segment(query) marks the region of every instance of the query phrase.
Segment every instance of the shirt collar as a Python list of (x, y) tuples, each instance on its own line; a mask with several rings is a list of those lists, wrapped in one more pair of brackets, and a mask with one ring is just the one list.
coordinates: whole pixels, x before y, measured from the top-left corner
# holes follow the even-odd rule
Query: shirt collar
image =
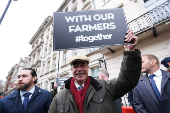
[[(162, 74), (162, 72), (159, 68), (157, 71), (153, 73), (154, 74), (158, 77), (160, 77)], [(149, 77), (151, 74), (148, 74), (148, 78)]]
[[(74, 82), (75, 85), (77, 89), (79, 89), (77, 88), (81, 85), (78, 85), (78, 84)], [(82, 86), (84, 87), (84, 83)]]
[[(33, 94), (35, 90), (35, 84), (34, 87), (29, 91), (27, 92), (31, 92), (29, 93)], [(20, 91), (20, 96), (22, 96), (26, 93), (28, 93), (24, 91)]]

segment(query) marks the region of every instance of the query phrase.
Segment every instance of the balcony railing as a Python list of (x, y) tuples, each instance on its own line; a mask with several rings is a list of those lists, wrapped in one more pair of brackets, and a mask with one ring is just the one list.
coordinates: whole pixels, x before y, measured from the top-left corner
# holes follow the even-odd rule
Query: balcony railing
[(165, 22), (170, 19), (170, 2), (166, 1), (166, 2), (158, 6), (144, 14), (133, 20), (128, 23), (128, 26), (130, 30), (131, 28), (134, 32), (134, 34), (139, 34), (143, 32), (144, 31), (146, 31), (153, 27), (158, 25), (164, 22)]

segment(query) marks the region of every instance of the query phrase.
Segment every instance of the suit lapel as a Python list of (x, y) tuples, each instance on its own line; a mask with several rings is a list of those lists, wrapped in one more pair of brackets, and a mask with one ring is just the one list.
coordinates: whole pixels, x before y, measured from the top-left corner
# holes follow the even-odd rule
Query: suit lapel
[(158, 105), (160, 105), (160, 104), (153, 90), (147, 75), (145, 77), (144, 75), (143, 81), (146, 88), (149, 92)]
[(14, 95), (13, 99), (17, 107), (20, 111), (21, 113), (25, 112), (24, 111), (22, 103), (20, 95), (20, 94), (17, 90), (15, 97)]
[(36, 96), (40, 94), (41, 94), (41, 89), (39, 89), (39, 88), (35, 86), (35, 90), (31, 97), (31, 99), (30, 99), (28, 104), (29, 106), (29, 102), (30, 104)]
[(164, 89), (164, 87), (170, 77), (167, 73), (167, 72), (160, 70), (162, 71), (162, 75), (161, 88), (161, 96), (162, 96)]

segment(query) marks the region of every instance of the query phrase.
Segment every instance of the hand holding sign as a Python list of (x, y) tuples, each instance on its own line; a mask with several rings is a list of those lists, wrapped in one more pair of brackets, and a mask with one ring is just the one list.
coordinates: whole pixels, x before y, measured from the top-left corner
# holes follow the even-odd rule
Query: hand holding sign
[(124, 45), (125, 51), (135, 51), (135, 48), (138, 42), (138, 37), (135, 36), (133, 32), (133, 30), (128, 30), (126, 33), (128, 34), (125, 36), (125, 40), (123, 41), (128, 42), (133, 41), (133, 44)]

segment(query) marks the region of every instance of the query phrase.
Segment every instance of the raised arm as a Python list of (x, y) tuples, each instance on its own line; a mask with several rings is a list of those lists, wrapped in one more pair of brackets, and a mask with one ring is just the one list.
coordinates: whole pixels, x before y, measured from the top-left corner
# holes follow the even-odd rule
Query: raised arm
[(128, 42), (133, 41), (133, 44), (129, 44), (124, 46), (125, 50), (123, 53), (123, 62), (122, 62), (120, 71), (119, 76), (117, 79), (112, 79), (111, 81), (107, 81), (106, 87), (107, 86), (109, 92), (113, 95), (114, 99), (115, 99), (119, 98), (133, 89), (137, 84), (138, 83), (141, 72), (141, 54), (139, 50), (135, 49), (136, 46), (138, 41), (138, 37), (134, 36), (133, 31), (128, 29), (127, 34), (125, 37), (125, 41)]

